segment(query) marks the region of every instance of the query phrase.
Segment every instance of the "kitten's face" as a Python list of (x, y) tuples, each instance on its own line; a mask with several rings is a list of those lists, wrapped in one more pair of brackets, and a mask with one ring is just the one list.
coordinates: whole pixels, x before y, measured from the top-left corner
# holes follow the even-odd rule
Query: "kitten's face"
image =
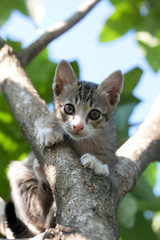
[(97, 84), (86, 82), (81, 81), (77, 82), (76, 76), (70, 64), (63, 60), (57, 67), (54, 81), (53, 85), (53, 89), (55, 98), (55, 104), (56, 116), (59, 123), (65, 132), (72, 138), (78, 140), (91, 137), (100, 135), (104, 130), (107, 125), (109, 119), (112, 115), (115, 110), (121, 94), (123, 83), (123, 77), (121, 71), (115, 71), (98, 86)]
[(56, 98), (55, 103), (56, 115), (59, 122), (65, 133), (75, 140), (79, 140), (92, 137), (100, 134), (107, 125), (109, 112), (106, 106), (106, 102), (104, 102), (104, 98), (98, 93), (96, 84), (84, 82), (80, 82), (75, 86), (70, 86), (66, 88), (60, 96)]

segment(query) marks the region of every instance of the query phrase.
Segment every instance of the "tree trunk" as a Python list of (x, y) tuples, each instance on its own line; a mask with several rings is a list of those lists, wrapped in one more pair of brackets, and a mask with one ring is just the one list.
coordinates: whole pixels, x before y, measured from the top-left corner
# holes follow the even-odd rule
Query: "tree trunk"
[[(56, 230), (54, 239), (60, 239), (60, 234), (62, 234), (64, 239), (72, 239), (109, 240), (118, 240), (120, 235), (116, 215), (118, 206), (120, 201), (134, 185), (137, 179), (151, 161), (160, 160), (160, 130), (159, 126), (160, 122), (160, 96), (157, 100), (150, 113), (136, 134), (131, 138), (117, 151), (118, 161), (108, 177), (100, 176), (96, 176), (92, 170), (88, 169), (84, 169), (81, 165), (79, 160), (74, 151), (67, 145), (60, 145), (56, 147), (42, 149), (36, 142), (35, 127), (37, 123), (40, 119), (44, 119), (49, 115), (45, 102), (41, 100), (39, 96), (27, 76), (19, 61), (14, 54), (11, 48), (2, 40), (0, 40), (0, 83), (1, 89), (26, 139), (30, 145), (35, 155), (43, 168), (56, 200), (57, 208), (56, 218), (58, 226)], [(66, 234), (65, 225), (68, 229)], [(40, 238), (45, 235), (39, 235)], [(44, 238), (48, 238), (47, 234)]]

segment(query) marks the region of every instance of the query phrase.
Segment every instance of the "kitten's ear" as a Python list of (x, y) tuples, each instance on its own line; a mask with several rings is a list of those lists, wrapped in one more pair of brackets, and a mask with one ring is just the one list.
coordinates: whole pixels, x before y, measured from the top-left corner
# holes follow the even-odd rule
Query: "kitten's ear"
[(70, 64), (64, 60), (60, 62), (57, 67), (56, 70), (54, 81), (53, 85), (52, 86), (54, 92), (56, 96), (57, 96), (62, 93), (63, 89), (68, 85), (73, 85), (77, 83), (77, 79), (75, 74)]
[(106, 96), (108, 98), (111, 105), (116, 105), (118, 102), (120, 98), (120, 94), (122, 90), (123, 86), (123, 76), (120, 70), (114, 72), (110, 75), (99, 85), (98, 90), (101, 94)]

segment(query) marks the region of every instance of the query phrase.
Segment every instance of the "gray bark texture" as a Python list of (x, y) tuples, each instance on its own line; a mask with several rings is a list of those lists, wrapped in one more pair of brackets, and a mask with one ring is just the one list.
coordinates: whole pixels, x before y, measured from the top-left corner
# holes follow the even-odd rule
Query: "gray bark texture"
[[(104, 240), (118, 240), (120, 235), (119, 227), (117, 221), (116, 215), (118, 206), (121, 200), (133, 187), (137, 179), (149, 164), (153, 161), (160, 160), (160, 110), (159, 106), (160, 102), (160, 95), (157, 99), (148, 116), (135, 135), (128, 140), (117, 152), (118, 162), (108, 177), (97, 176), (90, 170), (82, 167), (78, 158), (73, 150), (67, 145), (61, 145), (50, 148), (42, 148), (37, 144), (35, 130), (36, 122), (40, 119), (46, 119), (49, 115), (45, 102), (39, 96), (22, 67), (27, 64), (29, 60), (26, 62), (19, 60), (11, 48), (0, 38), (0, 87), (10, 107), (12, 112), (32, 150), (43, 168), (46, 176), (56, 200), (57, 211), (56, 215), (57, 223), (56, 229), (49, 230), (45, 233), (35, 237), (35, 239), (44, 239), (51, 238), (55, 239)], [(18, 56), (20, 60), (24, 57), (22, 52)], [(28, 56), (27, 59), (33, 59)], [(27, 55), (25, 50), (24, 55)]]

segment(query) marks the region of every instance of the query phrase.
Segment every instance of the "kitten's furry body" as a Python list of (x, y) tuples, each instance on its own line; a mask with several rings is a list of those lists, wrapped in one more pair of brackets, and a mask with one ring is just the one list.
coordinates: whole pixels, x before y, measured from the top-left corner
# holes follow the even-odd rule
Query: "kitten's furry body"
[[(37, 139), (40, 144), (44, 146), (52, 145), (60, 142), (64, 140), (69, 142), (72, 147), (79, 157), (84, 167), (92, 168), (96, 174), (109, 175), (108, 164), (110, 168), (116, 161), (115, 153), (116, 147), (116, 138), (115, 127), (113, 118), (113, 114), (116, 108), (122, 88), (123, 80), (121, 72), (119, 71), (113, 73), (99, 85), (82, 81), (78, 82), (74, 73), (70, 65), (66, 62), (62, 61), (57, 68), (53, 85), (55, 109), (53, 113), (45, 123), (35, 123), (35, 131), (37, 135)], [(7, 223), (15, 238), (27, 237), (31, 237), (44, 230), (55, 225), (53, 201), (52, 195), (47, 186), (47, 181), (37, 161), (32, 154), (27, 159), (20, 162), (12, 162), (9, 167), (8, 176), (11, 187), (11, 200), (6, 207), (6, 213)]]
[(9, 165), (8, 172), (8, 178), (10, 183), (11, 191), (11, 199), (6, 205), (6, 218), (7, 226), (12, 230), (13, 237), (17, 238), (28, 237), (32, 237), (39, 233), (40, 233), (51, 227), (55, 226), (54, 210), (53, 201), (53, 197), (45, 176), (41, 170), (37, 160), (31, 153), (29, 156), (22, 161), (14, 161)]
[(113, 115), (117, 105), (122, 90), (123, 80), (121, 72), (117, 71), (113, 73), (98, 86), (97, 84), (83, 81), (78, 81), (71, 66), (67, 62), (63, 61), (58, 65), (53, 86), (55, 110), (48, 120), (43, 124), (36, 126), (37, 138), (41, 145), (51, 145), (63, 141), (63, 136), (65, 136), (69, 139), (70, 145), (75, 151), (80, 158), (82, 165), (93, 169), (96, 174), (108, 175), (109, 173), (108, 165), (111, 166), (115, 163), (116, 159), (115, 155), (116, 145), (116, 136)]

